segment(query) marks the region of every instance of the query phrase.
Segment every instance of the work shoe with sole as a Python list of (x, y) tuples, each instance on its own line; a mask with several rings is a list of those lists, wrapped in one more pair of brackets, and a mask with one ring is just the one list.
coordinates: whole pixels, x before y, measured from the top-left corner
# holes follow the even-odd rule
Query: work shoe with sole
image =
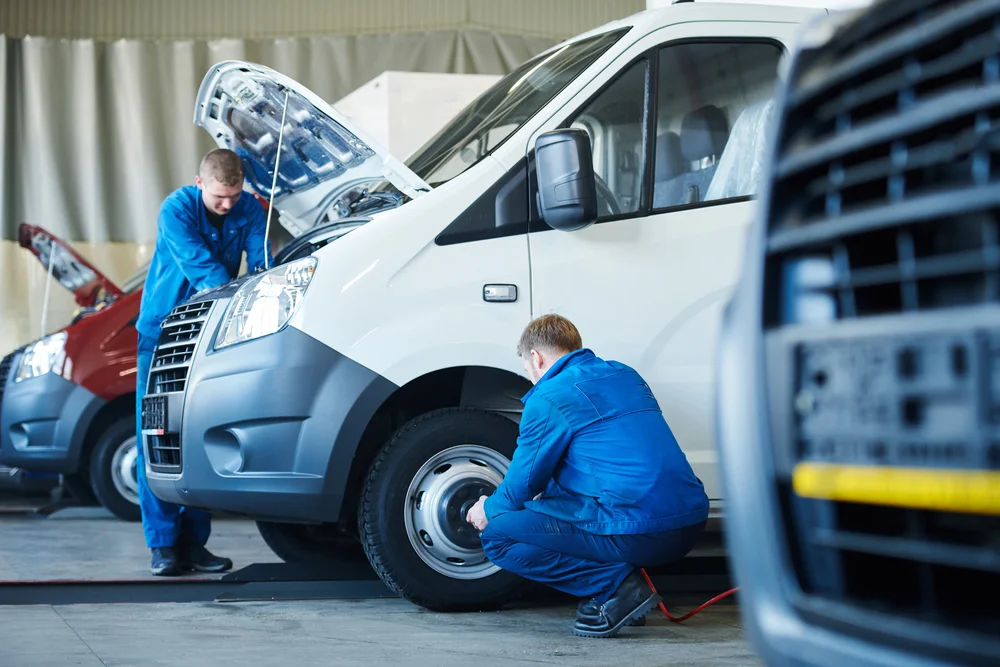
[(199, 545), (187, 547), (180, 550), (180, 567), (185, 570), (206, 573), (215, 573), (227, 571), (233, 567), (233, 563), (230, 559), (216, 556), (207, 550), (207, 548)]
[(181, 569), (176, 556), (175, 549), (168, 547), (163, 548), (153, 548), (150, 571), (155, 576), (176, 576), (181, 574)]
[(638, 571), (634, 571), (623, 582), (608, 601), (598, 607), (598, 614), (593, 617), (578, 618), (574, 624), (573, 633), (579, 636), (593, 638), (602, 638), (615, 636), (631, 619), (642, 617), (660, 603), (660, 598), (643, 579)]
[[(591, 621), (595, 621), (599, 618), (601, 605), (593, 598), (579, 602), (577, 609), (577, 619), (583, 619)], [(632, 627), (641, 627), (646, 625), (646, 615), (642, 615), (638, 617), (630, 617), (626, 625)]]

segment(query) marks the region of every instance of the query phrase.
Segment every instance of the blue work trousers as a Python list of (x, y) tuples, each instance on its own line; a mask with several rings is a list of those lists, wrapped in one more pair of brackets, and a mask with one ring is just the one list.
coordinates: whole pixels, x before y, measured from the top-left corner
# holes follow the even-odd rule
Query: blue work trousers
[(580, 598), (593, 598), (599, 603), (604, 603), (610, 598), (629, 574), (636, 569), (659, 566), (681, 559), (691, 550), (704, 530), (705, 522), (678, 529), (646, 534), (624, 535), (600, 535), (584, 531), (571, 524), (528, 509), (499, 515), (490, 521), (481, 535), (483, 548), (490, 561), (503, 569)]
[(203, 547), (208, 541), (211, 529), (210, 514), (204, 510), (189, 508), (162, 500), (153, 494), (147, 483), (141, 420), (141, 403), (147, 383), (156, 342), (140, 335), (138, 343), (136, 380), (137, 380), (136, 407), (138, 448), (137, 474), (139, 502), (146, 544), (150, 549), (176, 546), (182, 537), (187, 544)]

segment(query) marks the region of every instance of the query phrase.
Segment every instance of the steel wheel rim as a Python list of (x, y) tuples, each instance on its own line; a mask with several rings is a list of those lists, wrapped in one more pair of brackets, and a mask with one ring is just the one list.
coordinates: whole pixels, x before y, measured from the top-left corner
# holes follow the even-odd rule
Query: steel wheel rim
[(505, 456), (485, 446), (464, 444), (443, 450), (429, 459), (412, 478), (405, 497), (404, 517), (406, 530), (411, 546), (424, 563), (437, 572), (454, 579), (471, 580), (486, 578), (501, 569), (488, 560), (479, 542), (478, 531), (461, 517), (461, 508), (481, 495), (490, 495), (502, 481), (510, 462)]
[(136, 445), (136, 436), (133, 435), (121, 442), (113, 454), (111, 465), (111, 475), (116, 491), (127, 500), (138, 505), (138, 492), (137, 467), (138, 451)]

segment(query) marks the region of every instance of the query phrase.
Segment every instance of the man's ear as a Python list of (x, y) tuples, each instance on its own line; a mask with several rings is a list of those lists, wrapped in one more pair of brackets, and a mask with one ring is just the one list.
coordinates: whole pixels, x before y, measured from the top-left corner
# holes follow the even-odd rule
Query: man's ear
[(199, 189), (204, 189), (204, 183), (200, 176), (201, 175), (196, 175), (195, 178), (195, 183)]

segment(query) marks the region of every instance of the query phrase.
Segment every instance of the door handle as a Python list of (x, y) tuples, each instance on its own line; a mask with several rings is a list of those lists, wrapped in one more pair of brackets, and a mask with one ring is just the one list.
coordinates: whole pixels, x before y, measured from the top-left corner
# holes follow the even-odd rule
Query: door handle
[(483, 286), (483, 300), (487, 302), (513, 302), (517, 300), (517, 286), (510, 284), (488, 284)]

